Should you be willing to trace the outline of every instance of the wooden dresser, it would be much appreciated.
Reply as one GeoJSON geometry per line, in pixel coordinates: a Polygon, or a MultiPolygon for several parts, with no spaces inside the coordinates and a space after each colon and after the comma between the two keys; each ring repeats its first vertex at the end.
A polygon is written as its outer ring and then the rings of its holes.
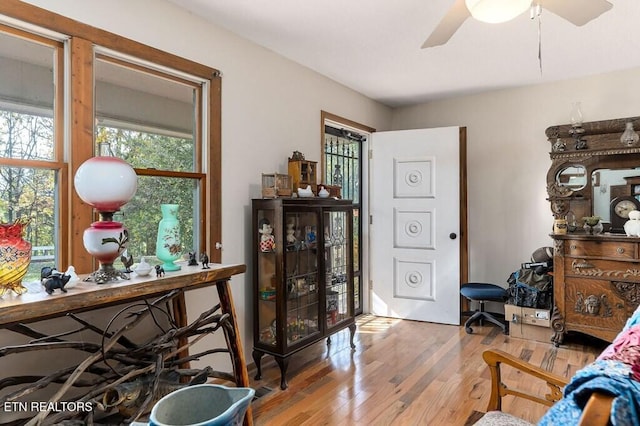
{"type": "Polygon", "coordinates": [[[632,238],[618,234],[589,235],[583,234],[569,234],[565,235],[553,235],[555,252],[554,261],[554,305],[551,321],[554,332],[553,341],[556,345],[562,343],[564,334],[569,331],[579,331],[608,341],[612,341],[638,306],[640,299],[640,238],[632,238]]]}
{"type": "Polygon", "coordinates": [[[640,131],[640,116],[583,123],[579,125],[556,125],[546,129],[547,140],[551,146],[551,164],[547,174],[547,194],[553,216],[549,224],[554,245],[554,306],[550,323],[554,331],[552,340],[556,346],[561,344],[567,331],[575,331],[612,341],[636,308],[640,299],[640,238],[626,236],[622,228],[628,217],[628,212],[634,208],[640,210],[640,145],[628,144],[620,139],[628,123],[640,131]],[[585,218],[598,215],[605,231],[584,226],[585,218]]]}

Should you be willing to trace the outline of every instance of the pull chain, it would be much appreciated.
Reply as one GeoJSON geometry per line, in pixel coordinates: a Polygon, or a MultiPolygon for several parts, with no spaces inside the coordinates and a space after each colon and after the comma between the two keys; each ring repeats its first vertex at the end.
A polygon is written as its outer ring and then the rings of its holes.
{"type": "Polygon", "coordinates": [[[542,51],[541,28],[541,16],[542,8],[539,1],[535,1],[537,2],[531,6],[531,14],[530,16],[532,20],[537,18],[538,26],[538,55],[539,65],[541,76],[542,74],[542,51]]]}

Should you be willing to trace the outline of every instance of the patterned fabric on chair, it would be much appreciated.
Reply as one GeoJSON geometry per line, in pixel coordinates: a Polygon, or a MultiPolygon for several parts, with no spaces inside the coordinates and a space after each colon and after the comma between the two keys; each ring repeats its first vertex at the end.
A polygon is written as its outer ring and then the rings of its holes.
{"type": "Polygon", "coordinates": [[[533,424],[519,418],[503,412],[499,411],[490,411],[483,416],[479,421],[474,424],[474,426],[534,426],[533,424]]]}

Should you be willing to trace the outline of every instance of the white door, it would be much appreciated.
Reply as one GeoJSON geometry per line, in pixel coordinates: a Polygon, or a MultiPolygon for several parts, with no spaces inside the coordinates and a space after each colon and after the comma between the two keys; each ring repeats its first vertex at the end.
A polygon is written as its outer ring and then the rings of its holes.
{"type": "Polygon", "coordinates": [[[460,320],[460,195],[460,130],[457,126],[448,128],[424,129],[374,133],[371,138],[370,185],[370,278],[372,282],[371,306],[373,315],[458,325],[460,320]]]}

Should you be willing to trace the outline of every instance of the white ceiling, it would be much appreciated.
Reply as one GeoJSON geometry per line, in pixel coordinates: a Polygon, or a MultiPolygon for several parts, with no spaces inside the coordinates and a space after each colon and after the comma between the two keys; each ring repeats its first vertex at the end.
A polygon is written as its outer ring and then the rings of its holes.
{"type": "Polygon", "coordinates": [[[541,22],[542,73],[538,61],[538,21],[530,19],[527,12],[510,22],[501,24],[484,24],[469,18],[446,45],[428,49],[419,48],[455,0],[169,0],[226,29],[312,69],[367,96],[390,106],[410,105],[436,99],[502,88],[550,82],[640,66],[640,0],[610,0],[614,8],[582,27],[578,27],[559,17],[543,10],[541,22]]]}

